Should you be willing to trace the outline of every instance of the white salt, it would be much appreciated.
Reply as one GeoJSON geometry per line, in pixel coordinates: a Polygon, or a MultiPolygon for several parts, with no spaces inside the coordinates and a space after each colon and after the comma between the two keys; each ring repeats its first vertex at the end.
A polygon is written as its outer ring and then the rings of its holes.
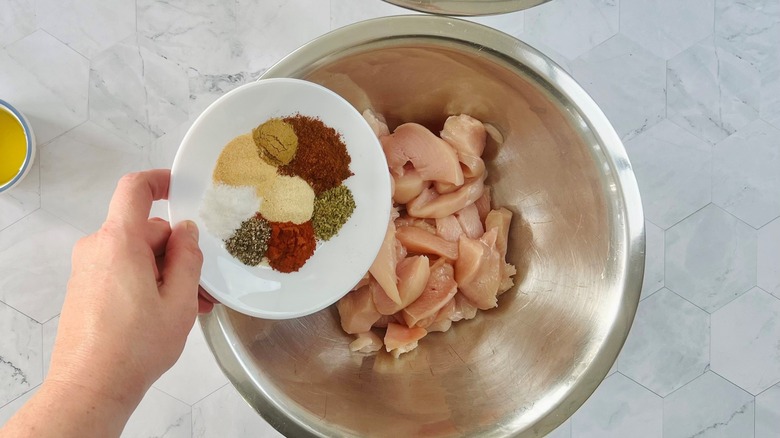
{"type": "Polygon", "coordinates": [[[223,240],[228,239],[240,227],[241,223],[255,215],[259,210],[262,200],[257,194],[255,188],[250,186],[230,186],[225,184],[217,183],[209,186],[204,195],[200,210],[200,215],[209,233],[223,240]]]}

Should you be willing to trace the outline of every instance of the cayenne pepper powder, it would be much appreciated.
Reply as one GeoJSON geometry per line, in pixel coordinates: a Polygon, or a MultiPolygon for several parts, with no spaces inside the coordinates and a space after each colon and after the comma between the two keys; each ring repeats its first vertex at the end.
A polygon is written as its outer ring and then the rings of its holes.
{"type": "Polygon", "coordinates": [[[298,114],[282,120],[292,125],[298,140],[298,147],[295,156],[289,164],[278,167],[279,174],[290,176],[299,176],[310,184],[316,195],[340,185],[344,180],[353,175],[349,168],[351,159],[339,133],[334,129],[325,125],[320,119],[298,114]]]}
{"type": "Polygon", "coordinates": [[[271,231],[266,254],[269,264],[272,268],[280,272],[285,273],[295,272],[299,270],[313,254],[316,247],[316,243],[313,226],[311,220],[299,225],[290,222],[270,222],[271,231]]]}

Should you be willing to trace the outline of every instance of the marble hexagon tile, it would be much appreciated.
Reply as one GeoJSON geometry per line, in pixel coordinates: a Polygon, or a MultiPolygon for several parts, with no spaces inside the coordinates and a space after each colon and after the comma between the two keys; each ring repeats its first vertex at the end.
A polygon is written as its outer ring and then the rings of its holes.
{"type": "Polygon", "coordinates": [[[331,0],[330,13],[330,28],[334,29],[365,20],[386,16],[410,14],[416,14],[416,12],[381,1],[377,1],[367,2],[363,0],[331,0]]]}
{"type": "MultiPolygon", "coordinates": [[[[84,234],[50,213],[40,209],[0,232],[0,300],[39,322],[45,322],[59,314],[64,298],[71,267],[71,252],[73,246],[84,234]]],[[[0,333],[10,333],[9,329],[0,333]]]]}
{"type": "Polygon", "coordinates": [[[639,438],[651,438],[661,436],[662,425],[663,403],[661,398],[620,373],[616,373],[605,379],[587,401],[572,417],[572,438],[622,438],[626,437],[639,438]]]}
{"type": "Polygon", "coordinates": [[[30,121],[38,144],[43,144],[69,130],[85,121],[87,117],[87,86],[89,61],[45,32],[39,30],[0,50],[0,96],[21,111],[30,121]]]}
{"type": "Polygon", "coordinates": [[[713,147],[713,181],[712,192],[713,202],[754,227],[759,228],[780,215],[780,131],[762,120],[757,120],[713,147]]]}
{"type": "Polygon", "coordinates": [[[772,222],[766,225],[759,230],[758,239],[758,286],[777,297],[780,298],[780,217],[772,222]]]}
{"type": "Polygon", "coordinates": [[[688,0],[684,1],[668,0],[620,0],[620,28],[621,32],[655,54],[663,59],[671,58],[712,33],[714,17],[714,0],[688,0]]]}
{"type": "Polygon", "coordinates": [[[190,333],[181,356],[173,367],[164,374],[153,386],[169,394],[186,403],[193,405],[226,384],[228,380],[219,367],[204,338],[200,325],[196,323],[190,333]]]}
{"type": "Polygon", "coordinates": [[[717,311],[712,316],[712,370],[754,395],[758,394],[780,381],[780,300],[758,288],[754,288],[717,311]]]}
{"type": "Polygon", "coordinates": [[[43,208],[65,220],[85,233],[91,233],[97,230],[104,221],[108,210],[108,206],[117,182],[124,174],[149,168],[148,161],[141,150],[117,136],[90,121],[41,148],[41,200],[43,208]],[[78,155],[79,160],[67,159],[78,155]]]}
{"type": "Polygon", "coordinates": [[[665,232],[665,286],[699,307],[711,313],[756,285],[757,255],[757,232],[751,227],[713,204],[710,204],[665,232]]]}
{"type": "Polygon", "coordinates": [[[147,147],[151,141],[174,129],[188,119],[189,88],[187,75],[184,69],[173,62],[137,45],[136,38],[132,36],[98,54],[92,59],[89,78],[89,119],[119,137],[142,148],[147,147]]]}
{"type": "Polygon", "coordinates": [[[666,79],[665,62],[621,34],[618,34],[573,61],[570,66],[572,75],[594,99],[605,113],[618,133],[624,140],[640,133],[664,119],[666,108],[666,79]]]}
{"type": "Polygon", "coordinates": [[[153,387],[146,394],[128,421],[121,436],[125,438],[148,437],[183,438],[192,438],[192,410],[190,406],[153,387]]]}
{"type": "Polygon", "coordinates": [[[664,399],[664,419],[663,434],[664,438],[715,437],[754,437],[754,416],[755,404],[754,397],[738,387],[712,372],[708,372],[671,394],[664,399]]]}
{"type": "Polygon", "coordinates": [[[10,420],[13,415],[35,394],[40,386],[37,386],[18,397],[4,406],[0,407],[0,427],[1,427],[10,420]]]}
{"type": "Polygon", "coordinates": [[[40,160],[36,159],[24,180],[12,189],[0,194],[0,231],[38,209],[40,206],[40,168],[39,164],[40,160]]]}
{"type": "MultiPolygon", "coordinates": [[[[41,343],[41,325],[15,309],[5,304],[0,301],[0,333],[4,334],[0,339],[0,407],[22,395],[42,382],[41,343]]],[[[0,283],[0,293],[7,290],[9,285],[0,283]]]]}
{"type": "Polygon", "coordinates": [[[664,285],[664,279],[665,235],[664,230],[649,221],[645,221],[646,236],[645,269],[641,294],[641,299],[645,299],[661,289],[664,285]]]}
{"type": "Polygon", "coordinates": [[[261,418],[245,401],[231,384],[227,384],[201,401],[194,405],[192,410],[193,422],[193,437],[199,438],[222,437],[240,437],[279,438],[283,436],[261,418]]]}
{"type": "Polygon", "coordinates": [[[780,432],[780,384],[768,389],[756,397],[755,402],[755,438],[776,438],[780,432]]]}
{"type": "Polygon", "coordinates": [[[525,34],[536,40],[543,41],[546,45],[570,59],[574,59],[592,49],[617,33],[619,25],[619,9],[617,0],[557,0],[528,9],[525,13],[525,34]]]}
{"type": "Polygon", "coordinates": [[[667,65],[667,115],[669,119],[690,132],[713,144],[724,139],[757,118],[759,113],[761,76],[757,67],[721,46],[720,41],[711,37],[694,45],[670,60],[667,65]]]}
{"type": "Polygon", "coordinates": [[[78,52],[89,58],[118,42],[133,34],[136,27],[135,3],[124,0],[37,0],[37,16],[39,26],[78,52]]]}
{"type": "Polygon", "coordinates": [[[780,129],[780,53],[774,53],[771,58],[764,63],[761,71],[762,75],[760,113],[761,118],[774,126],[775,128],[780,129]]]}
{"type": "Polygon", "coordinates": [[[707,313],[667,289],[663,289],[640,303],[631,331],[620,356],[618,367],[619,371],[659,395],[664,397],[704,373],[709,366],[710,336],[710,321],[707,313]]]}
{"type": "Polygon", "coordinates": [[[639,185],[646,218],[664,229],[668,228],[708,204],[711,199],[712,149],[710,145],[666,119],[625,143],[639,185]]]}
{"type": "Polygon", "coordinates": [[[0,11],[0,29],[4,29],[0,34],[0,48],[5,46],[35,31],[37,24],[35,6],[35,0],[5,0],[0,11]]]}
{"type": "Polygon", "coordinates": [[[730,51],[760,68],[769,56],[771,56],[777,52],[777,41],[780,41],[780,4],[775,0],[745,0],[741,1],[725,0],[715,0],[714,34],[722,43],[724,47],[728,47],[730,51]]]}

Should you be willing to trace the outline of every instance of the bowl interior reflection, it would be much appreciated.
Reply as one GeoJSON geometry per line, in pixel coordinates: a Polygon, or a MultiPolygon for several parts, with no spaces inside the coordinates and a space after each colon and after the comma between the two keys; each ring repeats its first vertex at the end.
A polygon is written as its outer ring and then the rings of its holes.
{"type": "Polygon", "coordinates": [[[233,381],[252,404],[279,429],[323,435],[373,436],[535,436],[548,432],[566,419],[592,392],[610,368],[630,326],[637,303],[642,273],[637,265],[636,230],[626,231],[628,210],[615,164],[586,116],[553,84],[555,75],[566,75],[554,65],[540,74],[540,56],[517,41],[516,51],[530,56],[521,62],[479,45],[431,35],[372,41],[369,35],[353,48],[314,57],[312,50],[295,54],[267,73],[272,76],[296,76],[319,83],[341,94],[361,111],[368,108],[385,115],[391,128],[409,120],[419,122],[438,132],[448,114],[467,113],[493,126],[498,133],[486,149],[494,206],[507,206],[515,213],[510,232],[509,261],[517,266],[516,287],[500,297],[498,309],[482,312],[473,320],[455,323],[449,332],[428,334],[417,349],[397,360],[385,353],[367,356],[348,352],[350,337],[341,331],[336,310],[329,308],[300,320],[270,322],[222,310],[203,320],[216,356],[241,356],[243,372],[233,372],[228,361],[221,361],[229,374],[247,376],[233,381]],[[229,350],[209,332],[217,320],[234,345],[229,350]]]}

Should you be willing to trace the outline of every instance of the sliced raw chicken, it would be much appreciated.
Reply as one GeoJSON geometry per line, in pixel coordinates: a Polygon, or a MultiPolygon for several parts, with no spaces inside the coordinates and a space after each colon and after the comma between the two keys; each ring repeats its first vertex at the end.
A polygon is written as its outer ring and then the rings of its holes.
{"type": "Polygon", "coordinates": [[[426,329],[429,333],[434,332],[445,332],[450,329],[452,325],[452,321],[448,319],[441,319],[441,320],[437,318],[436,320],[426,327],[426,329]]]}
{"type": "Polygon", "coordinates": [[[451,260],[458,259],[458,246],[455,242],[450,242],[434,234],[419,227],[411,226],[403,226],[398,228],[396,233],[396,237],[410,253],[425,254],[433,254],[441,256],[451,260]]]}
{"type": "Polygon", "coordinates": [[[441,182],[437,181],[438,182],[434,182],[434,188],[437,193],[441,195],[455,192],[462,186],[453,184],[441,182]]]}
{"type": "Polygon", "coordinates": [[[491,210],[491,189],[489,186],[485,186],[482,196],[475,201],[475,205],[479,213],[480,220],[484,223],[488,214],[491,210]]]}
{"type": "Polygon", "coordinates": [[[453,311],[449,318],[454,322],[462,320],[469,320],[474,318],[478,310],[476,306],[467,298],[461,293],[457,293],[453,299],[455,305],[453,311]]]}
{"type": "Polygon", "coordinates": [[[435,220],[431,219],[423,219],[417,218],[410,216],[406,215],[400,217],[395,221],[396,229],[408,226],[412,227],[417,227],[422,229],[433,234],[436,234],[435,220]]]}
{"type": "Polygon", "coordinates": [[[405,259],[398,263],[397,267],[398,285],[398,290],[401,300],[400,304],[393,302],[387,295],[378,283],[372,278],[369,284],[369,289],[377,309],[382,315],[391,315],[399,311],[417,299],[422,293],[427,283],[430,273],[428,256],[414,256],[405,259]]]}
{"type": "Polygon", "coordinates": [[[505,208],[500,208],[500,209],[490,211],[486,217],[485,222],[485,230],[497,229],[497,234],[496,245],[501,255],[502,259],[506,256],[509,232],[512,216],[512,212],[505,208]]]}
{"type": "Polygon", "coordinates": [[[456,151],[445,141],[441,139],[423,126],[415,123],[407,123],[397,127],[391,135],[382,137],[380,139],[390,169],[399,174],[406,163],[410,161],[423,180],[448,182],[457,185],[463,185],[464,177],[456,151]]]}
{"type": "Polygon", "coordinates": [[[484,125],[478,120],[466,115],[459,115],[457,116],[451,116],[446,120],[441,134],[441,138],[451,145],[457,152],[459,160],[464,166],[464,176],[469,177],[481,176],[485,170],[485,166],[481,156],[484,151],[486,143],[487,135],[484,125]]]}
{"type": "Polygon", "coordinates": [[[370,274],[371,273],[367,272],[366,273],[352,289],[352,290],[356,290],[368,285],[369,284],[370,274]]]}
{"type": "Polygon", "coordinates": [[[347,333],[355,334],[369,331],[372,326],[381,316],[375,306],[368,287],[363,288],[350,292],[338,301],[337,306],[340,316],[342,329],[347,333]]]}
{"type": "Polygon", "coordinates": [[[472,239],[476,239],[480,237],[484,234],[485,230],[479,216],[478,208],[473,204],[472,204],[458,211],[454,214],[462,228],[466,236],[472,239]]]}
{"type": "Polygon", "coordinates": [[[476,178],[469,181],[456,191],[445,195],[440,195],[431,187],[425,188],[418,197],[406,204],[407,211],[410,215],[422,218],[440,218],[452,214],[473,203],[482,196],[484,189],[485,174],[480,177],[476,178]]]}
{"type": "Polygon", "coordinates": [[[438,311],[433,320],[425,329],[429,332],[443,332],[449,330],[453,321],[451,316],[452,316],[456,309],[456,304],[455,297],[453,297],[438,311]]]}
{"type": "Polygon", "coordinates": [[[383,345],[382,339],[376,334],[371,331],[356,334],[356,339],[350,343],[349,347],[351,352],[372,353],[379,351],[383,345]]]}
{"type": "Polygon", "coordinates": [[[400,310],[404,307],[401,303],[397,303],[390,299],[387,294],[382,288],[376,280],[372,277],[369,283],[368,288],[373,301],[378,312],[382,315],[392,315],[400,310]]]}
{"type": "Polygon", "coordinates": [[[501,282],[501,266],[503,262],[495,245],[497,231],[493,229],[483,235],[481,239],[477,240],[462,236],[459,242],[459,257],[455,265],[455,277],[460,291],[480,309],[488,309],[496,307],[498,290],[501,282]]]}
{"type": "Polygon", "coordinates": [[[516,273],[516,269],[515,266],[509,263],[503,262],[500,270],[501,276],[501,280],[499,288],[498,295],[500,295],[508,290],[514,286],[514,282],[513,277],[516,273]]]}
{"type": "Polygon", "coordinates": [[[446,240],[452,242],[457,242],[463,233],[463,229],[457,219],[453,214],[445,217],[435,219],[436,223],[436,234],[446,240]]]}
{"type": "Polygon", "coordinates": [[[390,132],[383,116],[377,114],[370,109],[366,109],[362,114],[364,118],[368,123],[378,138],[383,136],[390,135],[390,132]]]}
{"type": "Polygon", "coordinates": [[[393,315],[382,315],[373,325],[373,327],[380,328],[386,328],[388,324],[389,323],[394,322],[392,323],[397,323],[399,322],[395,316],[393,315]]]}
{"type": "Polygon", "coordinates": [[[409,327],[413,327],[420,321],[435,315],[457,292],[458,286],[454,278],[454,270],[452,265],[444,261],[444,259],[440,259],[430,267],[430,276],[425,288],[420,297],[402,311],[403,316],[406,323],[409,327]]]}
{"type": "Polygon", "coordinates": [[[418,171],[413,168],[404,171],[402,175],[399,175],[392,173],[394,183],[393,200],[397,203],[404,204],[410,201],[419,195],[429,183],[422,179],[418,171]]]}
{"type": "Polygon", "coordinates": [[[384,341],[386,351],[390,352],[393,356],[397,358],[404,353],[412,350],[417,347],[418,341],[424,337],[427,333],[425,329],[417,327],[415,328],[409,328],[401,324],[389,323],[385,334],[384,341]]]}
{"type": "Polygon", "coordinates": [[[398,264],[397,271],[397,275],[399,279],[398,286],[399,293],[404,307],[414,302],[423,292],[428,282],[430,275],[429,259],[425,256],[413,256],[405,259],[398,264]]]}
{"type": "Polygon", "coordinates": [[[397,303],[401,302],[397,287],[396,267],[398,258],[396,246],[396,232],[394,222],[390,221],[387,226],[387,230],[384,240],[376,257],[369,270],[371,274],[376,280],[391,300],[397,303]]]}

